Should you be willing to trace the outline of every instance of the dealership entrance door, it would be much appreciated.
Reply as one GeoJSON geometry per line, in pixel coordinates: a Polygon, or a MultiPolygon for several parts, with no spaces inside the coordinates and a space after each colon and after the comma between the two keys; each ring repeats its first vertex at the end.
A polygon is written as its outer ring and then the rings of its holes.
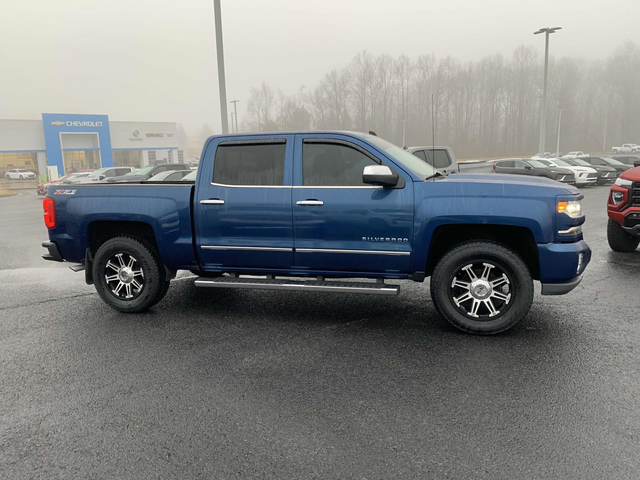
{"type": "Polygon", "coordinates": [[[100,151],[91,151],[63,150],[63,158],[65,170],[65,174],[80,170],[91,169],[97,169],[101,168],[100,151]]]}
{"type": "Polygon", "coordinates": [[[68,132],[60,134],[63,161],[65,174],[80,170],[101,168],[102,165],[100,151],[100,144],[98,134],[93,132],[81,133],[75,133],[68,132]]]}

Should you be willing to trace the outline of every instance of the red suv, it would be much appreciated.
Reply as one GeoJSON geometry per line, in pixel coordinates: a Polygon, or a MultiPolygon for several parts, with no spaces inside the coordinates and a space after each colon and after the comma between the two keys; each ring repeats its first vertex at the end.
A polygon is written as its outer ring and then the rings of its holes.
{"type": "Polygon", "coordinates": [[[610,246],[614,251],[623,252],[634,252],[640,243],[640,166],[620,174],[611,189],[608,200],[608,217],[607,237],[610,246]]]}

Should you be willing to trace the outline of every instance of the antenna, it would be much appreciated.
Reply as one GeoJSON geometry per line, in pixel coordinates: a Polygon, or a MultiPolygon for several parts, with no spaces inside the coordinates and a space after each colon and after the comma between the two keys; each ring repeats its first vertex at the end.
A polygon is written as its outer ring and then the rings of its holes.
{"type": "MultiPolygon", "coordinates": [[[[432,113],[431,111],[432,123],[432,140],[431,161],[431,165],[435,170],[435,120],[434,99],[434,95],[432,92],[431,97],[431,107],[432,113]]],[[[434,176],[434,180],[435,182],[435,178],[434,176]]]]}

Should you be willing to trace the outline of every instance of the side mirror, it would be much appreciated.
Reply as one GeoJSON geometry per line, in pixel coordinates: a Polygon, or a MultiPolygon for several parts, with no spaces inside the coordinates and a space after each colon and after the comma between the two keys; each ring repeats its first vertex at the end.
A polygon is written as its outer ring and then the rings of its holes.
{"type": "Polygon", "coordinates": [[[105,175],[100,175],[99,178],[99,180],[104,180],[106,178],[105,175]]]}
{"type": "Polygon", "coordinates": [[[363,171],[363,183],[368,184],[386,187],[392,187],[397,185],[400,177],[392,171],[388,166],[382,165],[371,165],[365,167],[363,171]]]}
{"type": "Polygon", "coordinates": [[[526,169],[524,170],[532,170],[532,167],[528,165],[527,164],[524,168],[526,169]]]}
{"type": "Polygon", "coordinates": [[[636,167],[640,167],[640,159],[636,160],[635,160],[633,164],[635,168],[636,167]]]}

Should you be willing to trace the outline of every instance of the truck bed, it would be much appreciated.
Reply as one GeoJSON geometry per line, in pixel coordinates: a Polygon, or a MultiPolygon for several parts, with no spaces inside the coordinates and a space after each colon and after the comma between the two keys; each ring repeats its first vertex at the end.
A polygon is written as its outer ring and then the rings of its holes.
{"type": "Polygon", "coordinates": [[[196,265],[192,235],[191,204],[194,187],[193,183],[177,182],[148,183],[102,183],[86,185],[52,185],[47,188],[47,196],[53,198],[56,204],[56,227],[50,231],[50,239],[56,243],[63,257],[69,262],[83,262],[92,237],[116,228],[126,234],[128,228],[151,227],[153,235],[164,264],[171,269],[189,269],[196,265]]]}

